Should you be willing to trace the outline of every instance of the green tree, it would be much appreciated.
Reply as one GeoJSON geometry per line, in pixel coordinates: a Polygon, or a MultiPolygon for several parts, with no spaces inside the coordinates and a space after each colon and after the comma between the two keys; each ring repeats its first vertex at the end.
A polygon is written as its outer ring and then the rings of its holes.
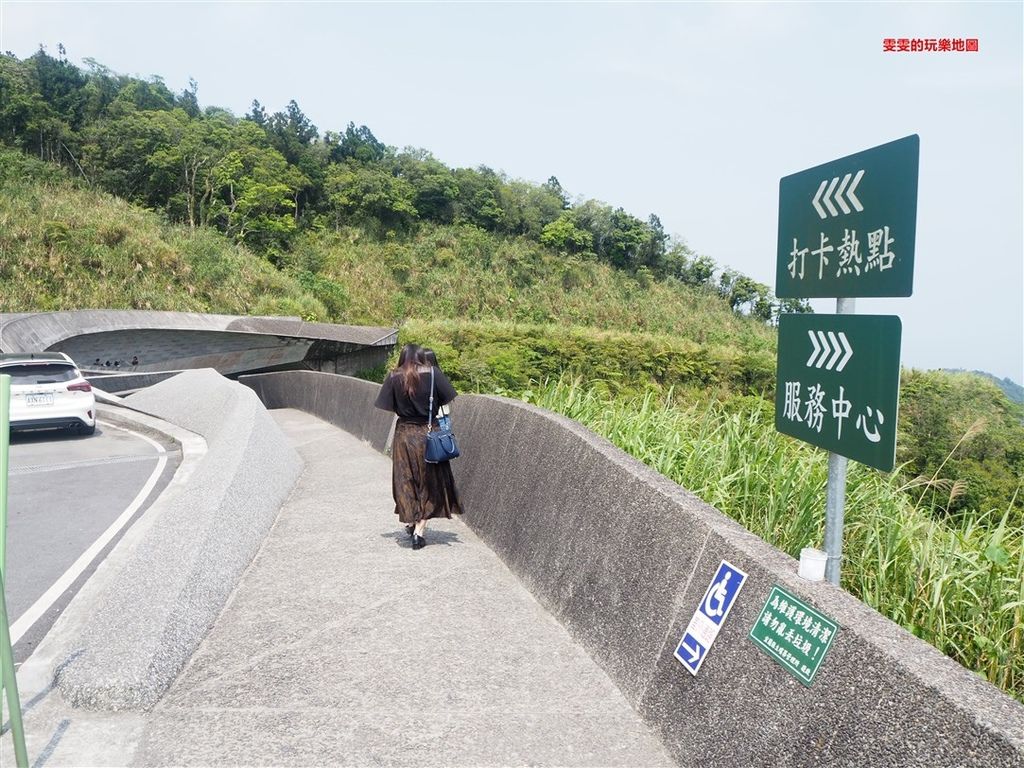
{"type": "Polygon", "coordinates": [[[103,118],[109,108],[128,79],[117,75],[94,59],[85,58],[87,82],[83,90],[84,94],[84,118],[86,123],[90,124],[103,118]]]}
{"type": "Polygon", "coordinates": [[[650,214],[646,226],[646,234],[640,249],[640,264],[649,268],[653,274],[663,277],[668,274],[666,257],[668,237],[665,232],[660,218],[654,214],[650,214]]]}
{"type": "Polygon", "coordinates": [[[193,78],[189,78],[189,83],[188,88],[184,89],[178,99],[178,104],[186,113],[191,118],[198,118],[201,114],[197,96],[198,88],[198,84],[193,78]]]}
{"type": "Polygon", "coordinates": [[[133,78],[125,79],[117,95],[107,111],[116,112],[120,110],[151,111],[167,111],[176,107],[174,94],[166,86],[161,77],[153,76],[149,81],[145,81],[133,78]]]}
{"type": "Polygon", "coordinates": [[[0,56],[0,139],[42,159],[62,165],[75,165],[80,171],[77,129],[82,125],[85,77],[63,58],[54,60],[41,48],[36,54],[22,62],[11,55],[0,56]]]}
{"type": "Polygon", "coordinates": [[[164,208],[174,187],[163,177],[153,177],[153,172],[147,161],[153,154],[171,148],[180,138],[188,118],[184,112],[137,110],[132,102],[116,100],[112,105],[108,119],[95,122],[86,129],[83,151],[83,163],[90,177],[108,191],[131,201],[153,208],[164,208]]]}
{"type": "Polygon", "coordinates": [[[612,234],[612,208],[606,204],[593,200],[587,200],[572,209],[576,226],[590,233],[594,252],[602,261],[609,261],[608,257],[612,234]]]}
{"type": "Polygon", "coordinates": [[[327,172],[325,186],[327,197],[336,215],[338,223],[357,223],[375,228],[376,223],[385,231],[399,231],[408,230],[416,220],[417,212],[413,202],[414,190],[409,182],[376,165],[365,165],[353,159],[343,164],[331,166],[327,172]]]}
{"type": "Polygon", "coordinates": [[[353,160],[363,163],[371,163],[381,161],[385,156],[388,148],[375,137],[370,129],[365,125],[357,127],[351,121],[342,135],[329,134],[328,143],[332,146],[330,157],[332,162],[340,163],[346,160],[353,160]]]}
{"type": "Polygon", "coordinates": [[[502,212],[501,231],[507,234],[522,235],[535,240],[539,238],[545,227],[559,217],[563,210],[563,199],[551,188],[517,180],[509,181],[502,179],[498,189],[498,205],[502,212]]]}
{"type": "Polygon", "coordinates": [[[296,101],[290,100],[284,112],[275,112],[266,122],[265,126],[271,146],[283,155],[289,163],[297,165],[306,152],[307,148],[317,140],[319,135],[317,128],[300,109],[296,101]]]}
{"type": "Polygon", "coordinates": [[[568,254],[581,254],[591,251],[593,244],[593,236],[589,231],[579,228],[575,222],[575,217],[572,211],[565,211],[559,218],[545,226],[540,238],[541,243],[556,250],[568,254]]]}
{"type": "Polygon", "coordinates": [[[37,140],[38,135],[35,129],[39,120],[52,115],[52,111],[34,88],[31,73],[26,65],[12,55],[0,55],[0,140],[32,154],[40,154],[41,145],[37,140]]]}
{"type": "Polygon", "coordinates": [[[775,316],[777,321],[778,316],[785,313],[813,313],[813,310],[808,300],[799,298],[785,298],[779,300],[777,311],[775,316]]]}
{"type": "Polygon", "coordinates": [[[569,208],[569,198],[556,176],[551,176],[542,186],[545,191],[559,201],[560,208],[564,210],[569,208]]]}
{"type": "Polygon", "coordinates": [[[444,224],[454,222],[456,202],[459,196],[459,187],[452,171],[424,149],[407,148],[387,159],[386,163],[396,177],[406,180],[412,187],[414,193],[413,205],[418,213],[419,219],[444,224]]]}
{"type": "Polygon", "coordinates": [[[688,286],[701,287],[709,287],[715,275],[715,270],[719,268],[714,259],[710,256],[702,256],[694,256],[685,266],[679,275],[679,279],[688,286]]]}
{"type": "Polygon", "coordinates": [[[251,105],[250,112],[245,115],[243,119],[248,120],[255,123],[261,127],[265,128],[270,120],[266,110],[258,100],[253,100],[251,105]]]}
{"type": "Polygon", "coordinates": [[[264,131],[250,121],[241,121],[234,128],[231,148],[215,166],[212,173],[213,193],[209,211],[209,220],[219,226],[226,234],[275,260],[286,247],[297,227],[294,216],[295,192],[309,183],[277,150],[267,146],[264,131]]]}
{"type": "Polygon", "coordinates": [[[501,181],[498,175],[489,168],[482,166],[476,169],[461,168],[455,171],[455,179],[459,189],[458,199],[456,207],[456,221],[466,222],[494,232],[503,218],[504,213],[499,203],[501,181]]]}
{"type": "Polygon", "coordinates": [[[191,119],[180,109],[172,113],[178,123],[173,142],[151,153],[147,161],[154,183],[168,190],[167,210],[171,217],[186,221],[193,230],[199,224],[206,221],[217,181],[217,167],[231,148],[233,123],[221,115],[206,119],[191,119]]]}
{"type": "Polygon", "coordinates": [[[765,286],[759,283],[760,291],[754,302],[751,310],[751,314],[758,319],[766,323],[771,323],[775,317],[776,305],[771,291],[765,286]]]}
{"type": "Polygon", "coordinates": [[[648,239],[648,232],[642,221],[619,208],[614,210],[611,216],[611,230],[607,248],[607,257],[612,265],[624,269],[635,270],[643,264],[644,247],[648,239]]]}

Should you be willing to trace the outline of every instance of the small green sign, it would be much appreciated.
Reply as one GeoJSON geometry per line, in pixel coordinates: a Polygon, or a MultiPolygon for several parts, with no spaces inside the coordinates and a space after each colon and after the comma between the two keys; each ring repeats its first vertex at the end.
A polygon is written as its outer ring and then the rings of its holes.
{"type": "Polygon", "coordinates": [[[916,134],[785,177],[780,181],[776,295],[781,298],[804,297],[904,297],[912,294],[915,244],[920,140],[916,134]]]}
{"type": "Polygon", "coordinates": [[[853,315],[782,314],[779,321],[775,422],[778,431],[830,451],[884,471],[891,471],[895,458],[900,368],[901,320],[895,316],[853,315]]]}
{"type": "Polygon", "coordinates": [[[771,591],[764,607],[749,634],[750,640],[806,686],[810,687],[839,629],[839,625],[776,584],[771,591]]]}

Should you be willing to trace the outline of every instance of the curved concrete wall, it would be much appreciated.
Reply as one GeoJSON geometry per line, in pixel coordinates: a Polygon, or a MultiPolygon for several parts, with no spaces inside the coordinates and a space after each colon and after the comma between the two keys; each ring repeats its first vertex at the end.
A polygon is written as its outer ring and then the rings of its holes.
{"type": "Polygon", "coordinates": [[[160,371],[149,373],[142,373],[92,374],[86,375],[86,380],[95,388],[111,394],[124,393],[152,386],[176,375],[182,371],[160,371]]]}
{"type": "Polygon", "coordinates": [[[186,371],[123,401],[132,409],[156,416],[204,437],[208,450],[174,494],[164,495],[147,514],[146,530],[107,581],[96,612],[55,670],[56,684],[70,704],[92,709],[145,710],[153,706],[183,667],[221,611],[241,575],[255,555],[302,468],[302,461],[251,391],[209,370],[186,371]]]}
{"type": "Polygon", "coordinates": [[[254,317],[177,312],[130,310],[83,310],[46,313],[0,314],[0,351],[11,352],[62,351],[70,355],[82,368],[104,373],[213,368],[226,375],[248,372],[307,368],[349,373],[383,364],[397,340],[397,330],[388,328],[307,323],[296,317],[254,317]]]}
{"type": "MultiPolygon", "coordinates": [[[[464,455],[452,464],[467,513],[464,518],[608,672],[682,765],[889,766],[1024,766],[1024,707],[843,591],[796,577],[796,561],[771,547],[699,499],[574,422],[522,403],[498,398],[463,395],[454,404],[454,420],[464,455]],[[747,636],[774,584],[783,586],[842,626],[812,687],[806,688],[756,648],[747,636]],[[750,575],[697,678],[692,676],[671,655],[722,558],[750,575]]],[[[353,379],[299,372],[247,376],[242,382],[254,388],[270,407],[295,407],[314,413],[380,447],[384,443],[391,419],[371,409],[377,386],[353,379]]]]}
{"type": "Polygon", "coordinates": [[[397,339],[397,330],[377,327],[307,323],[296,317],[262,317],[162,311],[126,310],[78,310],[56,312],[0,314],[2,333],[0,337],[0,352],[28,352],[52,349],[62,342],[82,336],[136,330],[222,331],[339,341],[366,346],[393,346],[397,339]]]}

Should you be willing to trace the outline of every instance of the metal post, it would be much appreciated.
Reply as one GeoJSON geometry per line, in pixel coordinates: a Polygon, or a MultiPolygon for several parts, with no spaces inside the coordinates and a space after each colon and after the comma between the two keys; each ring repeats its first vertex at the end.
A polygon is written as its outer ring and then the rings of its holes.
{"type": "MultiPolygon", "coordinates": [[[[848,458],[830,452],[829,457],[826,496],[825,550],[828,555],[826,565],[826,579],[837,587],[840,583],[840,570],[842,555],[845,496],[848,458]]],[[[837,314],[855,314],[855,298],[838,298],[836,309],[837,314]]]]}
{"type": "Polygon", "coordinates": [[[0,376],[0,575],[5,575],[7,521],[9,440],[10,433],[9,420],[9,410],[11,377],[5,374],[0,376]]]}
{"type": "MultiPolygon", "coordinates": [[[[9,428],[10,375],[0,375],[0,693],[6,692],[16,764],[20,768],[28,768],[28,763],[17,683],[15,674],[5,595],[5,568],[7,507],[9,428]]],[[[0,714],[3,708],[0,695],[0,714]]]]}
{"type": "MultiPolygon", "coordinates": [[[[4,592],[4,581],[0,576],[0,689],[6,690],[6,697],[9,713],[10,727],[14,748],[17,768],[29,768],[27,753],[20,701],[14,667],[12,646],[4,592]]],[[[0,701],[0,712],[2,712],[2,701],[0,701]]]]}

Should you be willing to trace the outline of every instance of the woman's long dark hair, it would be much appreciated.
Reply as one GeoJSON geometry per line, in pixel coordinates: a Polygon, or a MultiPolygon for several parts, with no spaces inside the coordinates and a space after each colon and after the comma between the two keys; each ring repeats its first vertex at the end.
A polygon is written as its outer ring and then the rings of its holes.
{"type": "Polygon", "coordinates": [[[398,364],[393,374],[401,378],[403,389],[409,397],[413,397],[417,391],[419,378],[419,367],[425,364],[423,350],[416,344],[407,344],[402,349],[399,355],[398,364]]]}

